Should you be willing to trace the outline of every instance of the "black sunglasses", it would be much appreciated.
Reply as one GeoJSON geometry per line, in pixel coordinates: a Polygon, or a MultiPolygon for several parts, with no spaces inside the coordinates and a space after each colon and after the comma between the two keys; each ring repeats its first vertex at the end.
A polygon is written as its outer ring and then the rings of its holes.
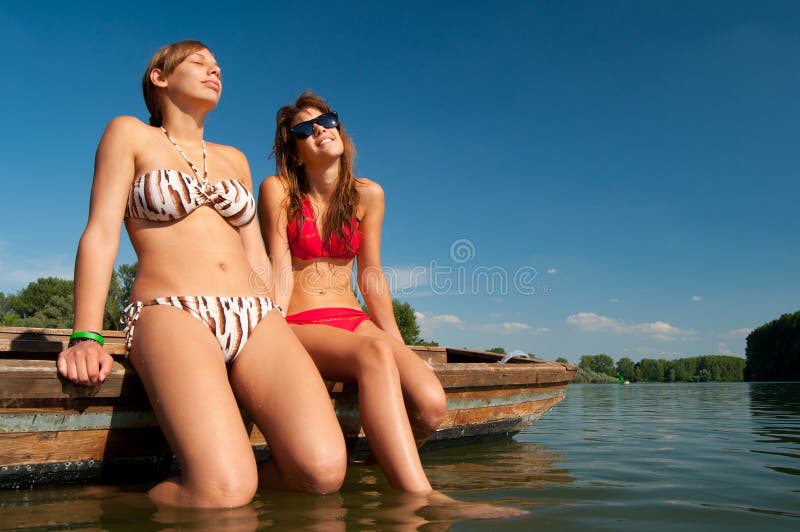
{"type": "Polygon", "coordinates": [[[317,124],[324,128],[329,129],[336,127],[338,127],[339,123],[338,113],[331,111],[320,115],[313,119],[299,123],[289,129],[290,133],[292,133],[297,140],[304,140],[313,134],[313,128],[314,124],[317,124]]]}

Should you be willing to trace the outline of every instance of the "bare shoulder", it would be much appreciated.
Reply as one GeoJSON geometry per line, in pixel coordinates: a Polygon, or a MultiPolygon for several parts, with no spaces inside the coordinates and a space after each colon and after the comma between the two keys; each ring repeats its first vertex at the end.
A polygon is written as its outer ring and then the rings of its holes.
{"type": "Polygon", "coordinates": [[[137,118],[132,116],[117,116],[110,120],[105,130],[104,137],[110,137],[121,136],[128,140],[142,136],[147,134],[151,126],[147,125],[137,118]]]}
{"type": "Polygon", "coordinates": [[[265,178],[260,185],[260,194],[273,200],[277,200],[281,201],[287,196],[287,187],[283,179],[278,175],[273,175],[265,178]]]}
{"type": "Polygon", "coordinates": [[[96,156],[97,162],[112,162],[116,168],[125,161],[133,162],[137,154],[141,152],[147,144],[153,129],[152,127],[131,116],[117,116],[108,122],[98,146],[96,156]]]}
{"type": "Polygon", "coordinates": [[[219,152],[222,156],[230,159],[231,160],[247,161],[245,154],[240,150],[233,146],[221,144],[210,142],[206,142],[207,146],[212,149],[219,152]]]}
{"type": "Polygon", "coordinates": [[[214,143],[210,142],[206,142],[206,147],[210,154],[209,159],[212,155],[216,159],[224,162],[227,167],[225,171],[225,177],[235,178],[244,183],[248,188],[252,190],[252,181],[249,164],[246,156],[242,151],[232,146],[214,143]]]}
{"type": "Polygon", "coordinates": [[[380,184],[375,181],[368,178],[361,177],[356,180],[356,189],[359,194],[359,199],[361,203],[367,207],[371,205],[382,205],[384,200],[384,191],[380,184]]]}

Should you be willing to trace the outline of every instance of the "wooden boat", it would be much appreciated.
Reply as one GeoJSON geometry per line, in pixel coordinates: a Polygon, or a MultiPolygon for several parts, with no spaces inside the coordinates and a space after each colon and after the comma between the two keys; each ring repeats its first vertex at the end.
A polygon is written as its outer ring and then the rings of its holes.
{"type": "MultiPolygon", "coordinates": [[[[94,388],[75,385],[58,377],[55,358],[68,342],[70,330],[0,327],[0,488],[26,487],[39,484],[83,481],[132,482],[165,475],[176,468],[174,458],[157,424],[142,386],[132,366],[124,359],[123,337],[120,331],[104,331],[109,350],[116,358],[113,370],[102,386],[94,388]]],[[[565,397],[567,386],[576,374],[577,366],[534,359],[514,359],[499,364],[502,355],[474,350],[414,346],[415,352],[432,364],[447,393],[448,410],[445,420],[423,449],[512,435],[531,425],[565,397]]],[[[356,390],[354,384],[328,383],[331,398],[351,450],[357,453],[367,449],[358,415],[356,390]]],[[[269,457],[265,438],[254,425],[247,422],[251,441],[259,461],[269,457]]]]}

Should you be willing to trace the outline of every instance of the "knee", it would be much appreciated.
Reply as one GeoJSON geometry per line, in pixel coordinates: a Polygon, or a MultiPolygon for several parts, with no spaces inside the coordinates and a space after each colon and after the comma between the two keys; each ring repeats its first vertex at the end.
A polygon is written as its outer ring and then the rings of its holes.
{"type": "Polygon", "coordinates": [[[447,403],[445,393],[441,386],[427,388],[417,399],[412,415],[416,427],[424,431],[432,432],[437,429],[445,417],[447,409],[447,403]]]}
{"type": "Polygon", "coordinates": [[[397,367],[391,345],[386,341],[379,339],[370,339],[364,343],[358,354],[359,369],[362,373],[387,372],[397,373],[397,367]]]}
{"type": "Polygon", "coordinates": [[[303,466],[296,477],[301,483],[300,488],[302,491],[315,494],[326,494],[338,491],[341,487],[343,483],[345,475],[347,462],[346,451],[332,453],[325,457],[320,457],[303,466]]]}
{"type": "Polygon", "coordinates": [[[247,505],[252,501],[258,486],[258,477],[257,472],[254,468],[243,471],[232,468],[222,473],[218,473],[211,478],[205,479],[197,490],[197,498],[202,500],[201,506],[217,508],[232,508],[247,505]]]}

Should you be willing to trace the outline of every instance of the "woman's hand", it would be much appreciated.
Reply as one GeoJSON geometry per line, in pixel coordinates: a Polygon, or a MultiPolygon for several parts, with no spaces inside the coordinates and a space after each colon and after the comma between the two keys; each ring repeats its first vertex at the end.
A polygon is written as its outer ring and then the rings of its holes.
{"type": "Polygon", "coordinates": [[[59,373],[65,378],[82,385],[92,386],[102,384],[112,370],[113,359],[106,349],[96,342],[92,341],[84,341],[76,344],[59,353],[57,364],[59,373]]]}

